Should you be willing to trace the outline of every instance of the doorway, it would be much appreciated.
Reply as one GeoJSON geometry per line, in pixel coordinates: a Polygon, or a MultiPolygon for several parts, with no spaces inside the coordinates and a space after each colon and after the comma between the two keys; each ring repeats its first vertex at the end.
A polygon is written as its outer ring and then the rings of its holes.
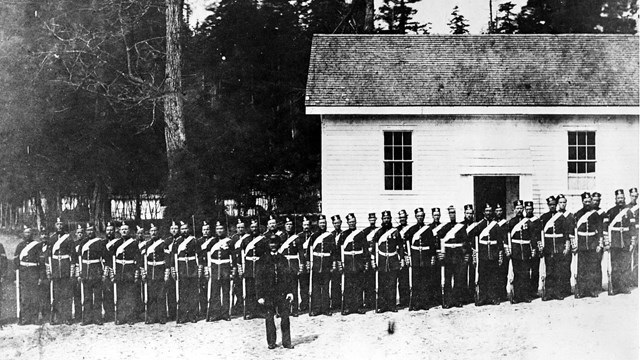
{"type": "Polygon", "coordinates": [[[494,208],[498,202],[504,207],[506,219],[510,218],[513,213],[513,202],[519,198],[519,176],[474,176],[474,205],[476,216],[476,220],[483,218],[485,204],[488,203],[494,208]]]}

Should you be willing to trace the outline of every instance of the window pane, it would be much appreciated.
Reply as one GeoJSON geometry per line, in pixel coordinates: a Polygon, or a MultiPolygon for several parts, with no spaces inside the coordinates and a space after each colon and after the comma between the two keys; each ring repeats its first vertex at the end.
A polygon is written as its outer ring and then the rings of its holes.
{"type": "Polygon", "coordinates": [[[590,146],[588,147],[587,148],[587,159],[590,160],[595,160],[595,148],[594,146],[590,146]]]}
{"type": "Polygon", "coordinates": [[[404,163],[404,170],[403,174],[406,175],[412,175],[412,163],[408,162],[406,163],[404,163]]]}
{"type": "Polygon", "coordinates": [[[595,132],[587,132],[587,144],[590,145],[595,145],[595,132]]]}
{"type": "Polygon", "coordinates": [[[393,170],[392,163],[388,162],[385,162],[384,165],[384,171],[385,175],[393,175],[393,170]]]}
{"type": "Polygon", "coordinates": [[[587,173],[594,173],[595,171],[595,162],[591,162],[587,163],[587,173]]]}
{"type": "Polygon", "coordinates": [[[579,162],[578,165],[578,173],[583,174],[581,173],[586,173],[586,163],[582,162],[579,162]]]}
{"type": "Polygon", "coordinates": [[[393,149],[393,160],[402,160],[402,147],[398,146],[394,146],[393,149]]]}
{"type": "Polygon", "coordinates": [[[411,145],[411,137],[412,133],[410,132],[404,132],[403,135],[403,145],[408,146],[406,145],[411,145]]]}
{"type": "Polygon", "coordinates": [[[584,147],[578,147],[578,155],[577,159],[580,160],[586,160],[586,148],[584,147]]]}
{"type": "Polygon", "coordinates": [[[390,146],[385,146],[384,149],[384,160],[391,160],[393,159],[392,155],[392,149],[394,149],[390,146]]]}
{"type": "Polygon", "coordinates": [[[411,176],[407,176],[405,177],[404,178],[404,190],[411,190],[412,188],[412,178],[411,176]]]}
{"type": "Polygon", "coordinates": [[[393,190],[393,177],[391,176],[385,176],[385,190],[393,190]]]}
{"type": "Polygon", "coordinates": [[[384,145],[388,146],[392,145],[392,133],[390,132],[384,132],[384,145]]]}
{"type": "Polygon", "coordinates": [[[398,132],[394,132],[393,135],[393,145],[402,145],[402,133],[398,132]]]}
{"type": "Polygon", "coordinates": [[[411,160],[412,158],[412,151],[411,147],[406,146],[404,147],[403,148],[403,159],[406,160],[411,160]]]}
{"type": "Polygon", "coordinates": [[[395,163],[393,163],[393,169],[394,175],[403,175],[403,169],[402,171],[403,163],[397,162],[395,163]]]}
{"type": "Polygon", "coordinates": [[[573,173],[573,174],[577,173],[577,164],[574,162],[569,162],[568,165],[568,173],[573,173]]]}
{"type": "Polygon", "coordinates": [[[569,146],[569,160],[576,160],[576,153],[577,155],[576,147],[569,146]]]}
{"type": "Polygon", "coordinates": [[[586,133],[584,132],[578,132],[578,145],[586,145],[586,133]]]}
{"type": "Polygon", "coordinates": [[[571,145],[576,145],[576,132],[568,132],[568,144],[571,145]]]}
{"type": "Polygon", "coordinates": [[[393,189],[396,190],[403,190],[403,186],[402,181],[403,177],[399,176],[394,176],[394,185],[393,189]]]}

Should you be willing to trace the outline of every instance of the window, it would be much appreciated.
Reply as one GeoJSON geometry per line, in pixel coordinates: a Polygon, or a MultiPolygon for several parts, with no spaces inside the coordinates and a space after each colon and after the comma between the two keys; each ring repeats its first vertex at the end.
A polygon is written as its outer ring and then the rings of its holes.
{"type": "Polygon", "coordinates": [[[570,131],[568,134],[568,186],[569,190],[591,190],[595,185],[596,151],[595,142],[595,131],[570,131]]]}
{"type": "Polygon", "coordinates": [[[408,131],[384,131],[384,181],[385,190],[412,190],[412,133],[408,131]]]}

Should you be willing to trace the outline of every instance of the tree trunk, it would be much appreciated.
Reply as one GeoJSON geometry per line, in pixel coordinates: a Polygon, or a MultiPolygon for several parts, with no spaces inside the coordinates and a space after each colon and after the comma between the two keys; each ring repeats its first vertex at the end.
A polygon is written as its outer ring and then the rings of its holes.
{"type": "Polygon", "coordinates": [[[367,34],[373,33],[374,29],[374,1],[372,0],[365,0],[366,2],[366,7],[364,23],[364,33],[367,34]]]}
{"type": "Polygon", "coordinates": [[[166,64],[165,73],[166,77],[164,103],[165,138],[169,163],[169,177],[171,178],[174,173],[175,168],[173,163],[175,155],[185,149],[186,145],[186,135],[183,116],[183,106],[181,78],[181,61],[182,59],[180,38],[182,17],[181,0],[166,0],[166,64]]]}

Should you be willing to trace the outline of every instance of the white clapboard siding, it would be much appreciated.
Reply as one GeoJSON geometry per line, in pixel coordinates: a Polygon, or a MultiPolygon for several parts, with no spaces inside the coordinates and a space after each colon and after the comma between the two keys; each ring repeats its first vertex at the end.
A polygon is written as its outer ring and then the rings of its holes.
{"type": "Polygon", "coordinates": [[[390,210],[394,213],[403,208],[411,213],[417,206],[427,209],[440,206],[446,219],[446,206],[453,205],[458,209],[458,218],[462,219],[462,208],[465,203],[473,203],[473,176],[483,175],[520,176],[520,198],[534,201],[537,214],[546,211],[546,197],[563,193],[569,198],[569,209],[575,212],[580,206],[580,190],[571,191],[567,189],[567,131],[596,130],[596,188],[588,191],[600,191],[603,195],[602,208],[613,206],[613,191],[618,188],[628,189],[638,185],[638,117],[601,117],[573,116],[546,118],[531,116],[488,116],[379,117],[372,116],[354,117],[322,116],[322,211],[327,215],[355,213],[362,224],[366,221],[367,212],[390,210]],[[406,130],[413,132],[413,191],[384,191],[383,145],[383,131],[406,130]]]}

